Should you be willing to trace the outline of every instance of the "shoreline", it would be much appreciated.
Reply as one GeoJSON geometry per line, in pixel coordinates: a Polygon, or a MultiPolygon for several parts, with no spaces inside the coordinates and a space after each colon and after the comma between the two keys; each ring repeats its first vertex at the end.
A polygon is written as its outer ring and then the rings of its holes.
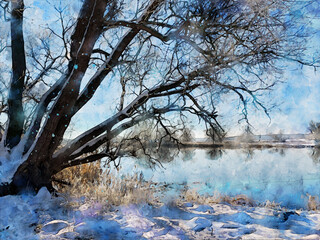
{"type": "MultiPolygon", "coordinates": [[[[227,141],[219,143],[205,142],[184,142],[179,145],[180,148],[216,148],[231,149],[252,148],[260,149],[277,148],[314,148],[319,146],[315,144],[315,143],[311,141],[279,142],[271,142],[267,141],[259,142],[240,142],[230,141],[227,141]]],[[[178,147],[174,144],[166,144],[165,146],[169,148],[175,148],[178,147]]]]}

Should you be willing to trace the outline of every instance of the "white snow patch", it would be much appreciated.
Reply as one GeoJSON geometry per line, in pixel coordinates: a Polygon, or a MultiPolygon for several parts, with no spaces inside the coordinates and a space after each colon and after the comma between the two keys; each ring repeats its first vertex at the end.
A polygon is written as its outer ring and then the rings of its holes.
{"type": "Polygon", "coordinates": [[[9,183],[14,175],[14,174],[18,168],[25,160],[22,156],[23,149],[22,147],[18,145],[18,146],[12,149],[10,155],[7,148],[1,147],[0,148],[0,184],[3,183],[9,183]]]}
{"type": "Polygon", "coordinates": [[[158,207],[144,204],[113,207],[107,211],[101,203],[86,203],[74,208],[64,207],[62,198],[52,197],[46,188],[42,188],[36,196],[28,195],[0,197],[0,239],[75,239],[79,238],[90,239],[217,239],[239,238],[244,239],[273,239],[277,238],[292,239],[317,239],[320,233],[320,211],[304,211],[286,210],[257,207],[234,206],[226,204],[212,204],[208,205],[182,204],[181,207],[169,204],[158,207]]]}

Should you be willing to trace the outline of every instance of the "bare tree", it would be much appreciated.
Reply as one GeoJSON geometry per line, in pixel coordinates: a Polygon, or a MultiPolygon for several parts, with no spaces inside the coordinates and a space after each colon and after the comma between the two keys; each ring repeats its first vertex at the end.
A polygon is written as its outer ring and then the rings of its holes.
{"type": "Polygon", "coordinates": [[[41,47],[37,50],[31,40],[24,37],[24,30],[30,26],[23,26],[25,6],[23,0],[13,0],[3,5],[10,14],[11,32],[11,47],[6,49],[11,51],[12,59],[10,88],[7,99],[8,107],[6,129],[2,143],[1,166],[10,166],[10,171],[0,171],[2,184],[0,195],[17,193],[21,190],[29,187],[36,190],[45,185],[52,191],[52,176],[65,168],[106,158],[113,162],[119,157],[130,153],[125,149],[134,143],[137,148],[148,154],[138,134],[132,134],[132,128],[146,121],[150,122],[152,131],[156,131],[159,147],[165,139],[178,143],[177,132],[183,130],[189,115],[196,115],[210,130],[217,129],[216,133],[221,132],[216,105],[219,100],[219,95],[232,92],[237,95],[242,105],[244,119],[247,120],[247,105],[250,100],[253,104],[267,113],[267,109],[259,99],[261,93],[272,88],[276,82],[275,73],[279,71],[277,62],[283,59],[302,61],[301,33],[295,28],[290,28],[291,17],[290,13],[291,1],[281,0],[255,0],[251,1],[219,0],[210,1],[200,0],[185,1],[167,0],[124,1],[108,0],[84,0],[75,22],[65,14],[63,8],[55,7],[59,18],[58,27],[46,29],[47,37],[39,38],[41,47]],[[114,114],[99,124],[87,130],[65,145],[61,145],[65,133],[72,119],[82,107],[88,104],[103,81],[115,82],[119,85],[118,103],[110,102],[105,104],[114,107],[114,114]],[[42,94],[32,94],[40,84],[45,84],[47,90],[42,94]],[[80,87],[85,78],[89,80],[81,91],[80,87]],[[54,40],[58,41],[51,45],[46,42],[54,40]],[[33,64],[33,71],[27,68],[33,64]],[[32,110],[26,111],[30,105],[32,110]]]}

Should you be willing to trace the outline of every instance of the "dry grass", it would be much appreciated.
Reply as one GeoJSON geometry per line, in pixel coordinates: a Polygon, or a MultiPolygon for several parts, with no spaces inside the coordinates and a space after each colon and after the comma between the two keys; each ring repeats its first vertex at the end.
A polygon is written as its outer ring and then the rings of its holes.
{"type": "Polygon", "coordinates": [[[308,199],[308,203],[307,206],[308,210],[314,211],[316,210],[320,210],[320,205],[319,198],[318,196],[314,196],[307,194],[308,199]]]}
{"type": "Polygon", "coordinates": [[[81,199],[85,199],[86,202],[94,202],[103,203],[103,205],[116,206],[121,205],[141,203],[157,204],[159,200],[154,196],[157,191],[155,185],[151,182],[145,181],[142,174],[138,174],[121,176],[117,173],[103,172],[100,167],[100,163],[95,163],[93,164],[87,164],[80,166],[69,168],[59,173],[56,177],[70,183],[70,185],[56,184],[56,187],[62,196],[65,196],[66,200],[70,205],[75,204],[74,200],[81,199]]]}
{"type": "Polygon", "coordinates": [[[268,200],[264,203],[260,205],[264,206],[263,207],[275,209],[281,209],[280,203],[277,203],[273,201],[272,202],[268,200]]]}
{"type": "MultiPolygon", "coordinates": [[[[273,201],[266,200],[265,202],[259,203],[255,201],[249,197],[243,194],[232,196],[225,195],[218,192],[214,192],[213,195],[200,195],[195,189],[191,189],[185,188],[181,193],[179,198],[176,202],[176,204],[182,206],[186,202],[190,202],[198,204],[210,205],[211,204],[228,204],[234,206],[258,207],[263,207],[276,210],[281,210],[286,209],[279,204],[273,201]]],[[[315,199],[315,197],[310,196],[312,197],[308,199],[315,199]]],[[[318,208],[319,210],[319,201],[317,203],[318,208]]],[[[308,209],[310,209],[308,203],[308,209]]]]}
{"type": "Polygon", "coordinates": [[[194,189],[184,189],[181,193],[179,198],[178,203],[179,204],[186,202],[191,202],[199,204],[210,204],[227,203],[232,205],[251,206],[249,207],[257,206],[257,204],[251,199],[245,195],[237,195],[233,197],[216,192],[213,193],[213,195],[201,195],[194,189]]]}
{"type": "MultiPolygon", "coordinates": [[[[190,202],[200,204],[212,204],[225,203],[236,206],[244,206],[253,207],[257,206],[262,207],[279,210],[287,209],[279,204],[281,203],[272,202],[268,200],[262,203],[258,203],[251,199],[247,196],[242,194],[241,195],[237,195],[233,197],[216,192],[212,195],[201,195],[194,189],[186,189],[181,192],[180,197],[176,202],[177,205],[181,205],[186,202],[190,202]]],[[[306,206],[307,210],[312,211],[320,210],[320,202],[318,196],[314,196],[307,194],[308,201],[306,206]]]]}

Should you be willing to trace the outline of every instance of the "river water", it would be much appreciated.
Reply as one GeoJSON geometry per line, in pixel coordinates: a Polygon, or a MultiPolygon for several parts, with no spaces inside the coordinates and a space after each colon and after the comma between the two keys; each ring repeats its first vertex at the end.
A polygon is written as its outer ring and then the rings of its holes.
{"type": "Polygon", "coordinates": [[[156,167],[153,169],[146,166],[145,162],[141,159],[136,159],[126,158],[121,160],[121,168],[119,172],[121,174],[137,172],[142,172],[145,179],[156,182],[172,184],[172,186],[176,186],[176,193],[179,186],[187,186],[195,189],[201,194],[212,194],[215,192],[232,196],[240,194],[244,194],[256,201],[263,203],[267,200],[275,202],[290,208],[305,208],[308,201],[307,195],[320,196],[320,154],[313,149],[309,148],[293,148],[291,149],[231,149],[223,150],[193,149],[186,149],[181,152],[170,161],[163,160],[163,167],[156,167]]]}

